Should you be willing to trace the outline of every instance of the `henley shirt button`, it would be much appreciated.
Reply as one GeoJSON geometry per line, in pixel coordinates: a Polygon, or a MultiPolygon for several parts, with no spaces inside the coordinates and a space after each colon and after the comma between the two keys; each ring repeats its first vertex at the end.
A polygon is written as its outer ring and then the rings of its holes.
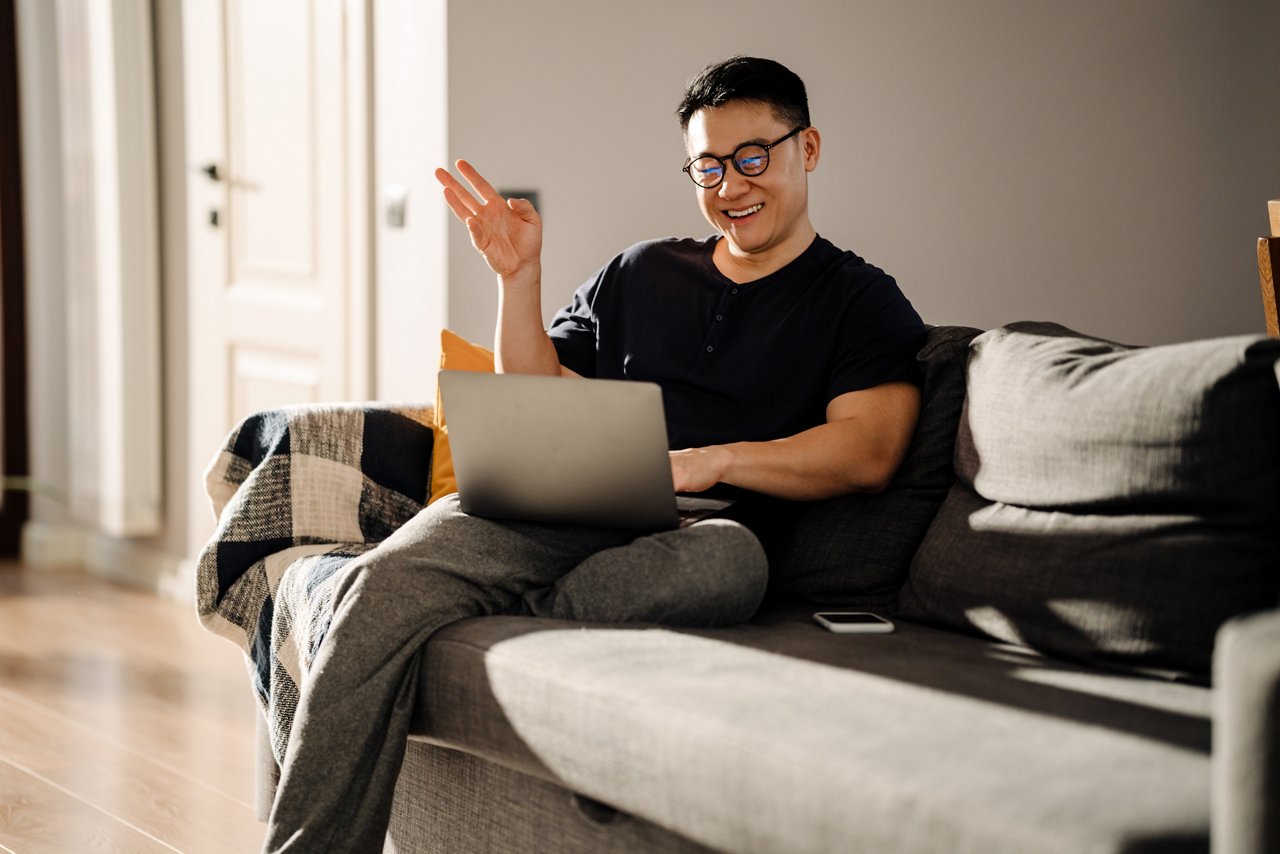
{"type": "Polygon", "coordinates": [[[731,288],[731,294],[734,295],[738,294],[738,292],[739,292],[737,288],[733,288],[732,290],[731,288]]]}
{"type": "Polygon", "coordinates": [[[723,315],[718,313],[715,317],[716,322],[717,321],[722,321],[723,319],[723,315]]]}
{"type": "Polygon", "coordinates": [[[710,353],[714,351],[714,347],[711,345],[707,345],[706,348],[706,352],[710,353]]]}

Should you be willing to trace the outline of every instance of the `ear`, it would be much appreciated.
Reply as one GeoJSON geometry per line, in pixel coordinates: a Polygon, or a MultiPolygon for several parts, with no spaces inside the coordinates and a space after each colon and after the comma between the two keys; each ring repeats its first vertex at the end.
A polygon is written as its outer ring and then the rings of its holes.
{"type": "Polygon", "coordinates": [[[804,156],[804,164],[806,172],[811,172],[815,170],[818,164],[820,157],[821,139],[819,131],[815,127],[810,127],[801,132],[800,139],[804,156]]]}

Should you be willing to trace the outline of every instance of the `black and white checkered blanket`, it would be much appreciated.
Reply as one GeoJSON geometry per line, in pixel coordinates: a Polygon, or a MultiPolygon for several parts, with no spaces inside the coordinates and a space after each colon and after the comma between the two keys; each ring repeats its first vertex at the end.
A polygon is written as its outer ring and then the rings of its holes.
{"type": "Polygon", "coordinates": [[[204,627],[235,642],[246,655],[256,695],[265,714],[277,760],[282,760],[298,698],[298,688],[329,625],[333,583],[337,569],[374,546],[422,509],[428,497],[432,446],[432,408],[428,405],[347,404],[302,406],[253,414],[234,429],[206,471],[206,488],[219,524],[198,561],[197,610],[204,627]]]}

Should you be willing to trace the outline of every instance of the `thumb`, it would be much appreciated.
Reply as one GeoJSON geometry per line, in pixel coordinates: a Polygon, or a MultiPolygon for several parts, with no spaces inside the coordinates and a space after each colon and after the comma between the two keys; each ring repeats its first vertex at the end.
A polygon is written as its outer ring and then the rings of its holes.
{"type": "Polygon", "coordinates": [[[514,198],[507,201],[509,209],[522,219],[528,222],[536,222],[538,219],[538,214],[531,202],[526,199],[520,198],[514,198]]]}

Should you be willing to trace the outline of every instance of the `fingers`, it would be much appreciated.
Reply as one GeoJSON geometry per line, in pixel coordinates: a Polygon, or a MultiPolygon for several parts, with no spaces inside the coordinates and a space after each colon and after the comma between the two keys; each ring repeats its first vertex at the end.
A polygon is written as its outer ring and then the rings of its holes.
{"type": "Polygon", "coordinates": [[[485,203],[500,200],[501,196],[494,188],[469,162],[461,159],[455,162],[459,172],[468,182],[485,203]]]}
{"type": "MultiPolygon", "coordinates": [[[[465,160],[457,160],[456,165],[458,170],[480,197],[478,201],[448,170],[441,168],[435,170],[435,177],[444,189],[444,197],[451,210],[458,219],[465,223],[472,217],[479,216],[484,206],[490,202],[503,201],[502,197],[486,179],[465,160]]],[[[524,221],[537,222],[538,217],[531,204],[525,200],[509,200],[506,206],[524,221]]]]}
{"type": "Polygon", "coordinates": [[[447,189],[451,189],[466,206],[476,214],[484,203],[502,199],[501,197],[488,181],[481,176],[466,160],[457,160],[456,165],[459,172],[467,181],[479,197],[479,201],[445,168],[437,168],[434,174],[439,183],[447,189]]]}
{"type": "Polygon", "coordinates": [[[443,192],[445,200],[451,210],[458,219],[465,223],[469,219],[475,215],[475,212],[468,208],[452,188],[446,187],[443,192]]]}
{"type": "Polygon", "coordinates": [[[434,173],[437,180],[443,187],[446,201],[456,216],[463,221],[468,217],[479,213],[481,205],[448,171],[439,167],[434,173]]]}

